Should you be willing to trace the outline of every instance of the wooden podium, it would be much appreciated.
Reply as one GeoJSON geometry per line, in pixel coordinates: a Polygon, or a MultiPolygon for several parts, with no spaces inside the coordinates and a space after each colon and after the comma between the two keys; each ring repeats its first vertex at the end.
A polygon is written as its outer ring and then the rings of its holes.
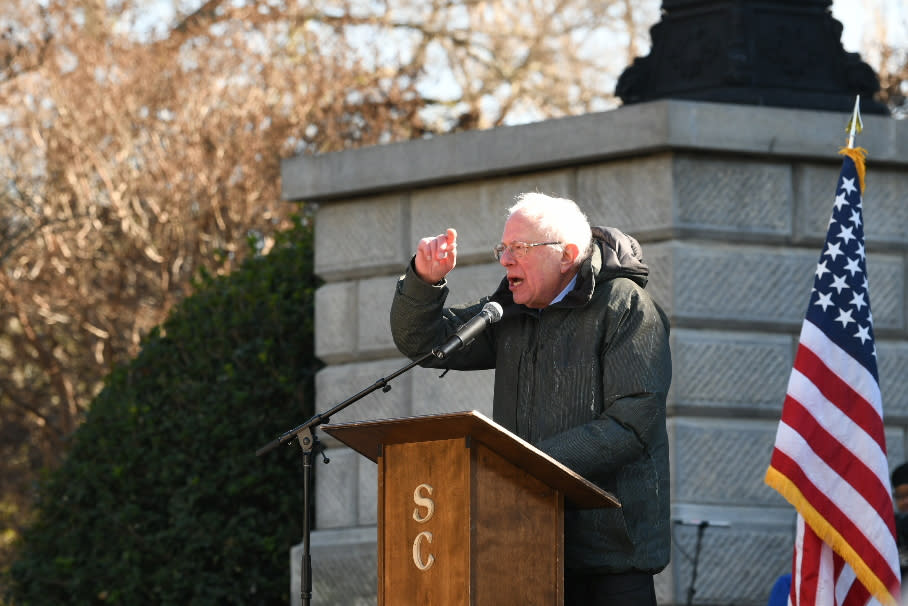
{"type": "Polygon", "coordinates": [[[565,506],[588,508],[621,506],[617,499],[476,411],[458,413],[323,426],[324,431],[378,464],[378,606],[518,606],[563,604],[563,515],[565,506]]]}

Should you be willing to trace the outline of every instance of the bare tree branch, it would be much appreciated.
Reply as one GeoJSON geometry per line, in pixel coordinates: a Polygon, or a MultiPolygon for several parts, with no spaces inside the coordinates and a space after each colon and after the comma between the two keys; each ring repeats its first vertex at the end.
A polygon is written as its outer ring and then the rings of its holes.
{"type": "MultiPolygon", "coordinates": [[[[2,486],[22,486],[66,451],[67,440],[114,365],[138,353],[144,333],[161,324],[174,304],[190,293],[199,269],[226,274],[251,251],[246,243],[251,233],[265,243],[288,224],[294,207],[280,198],[280,159],[292,154],[326,152],[460,130],[583,112],[598,104],[614,103],[612,84],[625,50],[595,48],[599,33],[623,29],[621,0],[417,0],[288,2],[278,10],[267,3],[206,0],[190,12],[143,30],[133,26],[148,4],[139,0],[9,0],[2,10],[8,30],[0,31],[0,181],[0,302],[0,362],[8,371],[0,382],[0,418],[7,427],[27,428],[28,435],[3,433],[11,456],[0,463],[2,486]]],[[[16,497],[21,516],[27,516],[26,496],[16,497]]]]}

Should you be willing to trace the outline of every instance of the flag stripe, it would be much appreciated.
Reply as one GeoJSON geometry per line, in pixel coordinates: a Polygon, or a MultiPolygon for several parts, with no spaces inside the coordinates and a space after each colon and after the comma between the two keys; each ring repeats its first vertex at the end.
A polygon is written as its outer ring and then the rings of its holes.
{"type": "MultiPolygon", "coordinates": [[[[849,449],[854,455],[863,460],[868,461],[868,465],[876,466],[885,461],[885,452],[880,446],[875,434],[881,433],[874,428],[869,427],[867,422],[862,423],[829,401],[818,387],[816,379],[826,376],[821,370],[815,369],[811,372],[812,378],[803,374],[797,367],[792,372],[786,397],[802,406],[805,414],[810,415],[819,425],[843,447],[849,449]]],[[[870,469],[873,477],[885,484],[885,478],[878,477],[876,469],[870,469]]]]}
{"type": "MultiPolygon", "coordinates": [[[[793,559],[792,576],[792,586],[789,598],[789,606],[793,604],[806,604],[810,603],[806,598],[806,586],[807,568],[804,564],[805,557],[804,540],[805,524],[802,516],[799,514],[796,519],[796,535],[793,559]]],[[[811,560],[807,558],[808,564],[811,560]]]]}
{"type": "Polygon", "coordinates": [[[885,440],[882,425],[871,403],[864,399],[825,365],[823,359],[805,347],[799,347],[791,380],[801,379],[793,385],[789,383],[789,394],[793,387],[811,388],[810,403],[813,412],[826,417],[835,416],[836,422],[845,423],[852,429],[859,430],[859,438],[868,437],[874,441],[861,447],[866,451],[885,452],[885,440]],[[846,407],[840,403],[849,402],[850,406],[846,407]]]}
{"type": "MultiPolygon", "coordinates": [[[[875,459],[869,456],[864,458],[857,452],[850,450],[847,443],[843,444],[838,435],[831,433],[826,428],[831,426],[828,422],[818,420],[795,396],[790,396],[784,401],[788,409],[783,412],[782,422],[797,432],[804,441],[810,443],[816,455],[823,459],[830,469],[836,473],[832,480],[846,482],[863,494],[867,502],[874,503],[875,510],[881,516],[888,517],[885,501],[881,501],[882,496],[889,494],[884,483],[868,464],[875,459]],[[842,473],[855,472],[843,477],[842,473]]],[[[780,447],[790,451],[783,443],[780,447]]],[[[810,469],[804,469],[810,475],[810,469]]]]}
{"type": "MultiPolygon", "coordinates": [[[[853,394],[870,405],[871,411],[861,407],[860,412],[867,421],[882,420],[882,409],[879,385],[865,367],[858,363],[824,334],[819,328],[809,321],[805,321],[802,326],[799,341],[799,356],[807,355],[800,350],[805,349],[820,360],[842,386],[833,392],[847,397],[853,394]]],[[[844,409],[853,416],[858,416],[858,411],[850,411],[851,403],[846,400],[832,400],[838,402],[837,406],[844,409]],[[844,406],[844,402],[849,402],[849,406],[844,406]]],[[[880,445],[886,449],[881,435],[880,445]]]]}
{"type": "Polygon", "coordinates": [[[862,492],[867,501],[875,503],[879,514],[888,518],[891,507],[888,476],[879,477],[877,470],[887,468],[885,453],[860,425],[852,423],[852,419],[826,401],[815,385],[795,370],[789,384],[789,394],[786,398],[783,410],[782,421],[791,427],[798,428],[798,433],[808,441],[812,449],[834,468],[840,478],[846,478],[853,486],[862,488],[862,492]]]}
{"type": "MultiPolygon", "coordinates": [[[[855,522],[867,531],[863,522],[879,522],[886,535],[895,531],[887,525],[887,519],[890,508],[885,505],[889,498],[889,493],[874,473],[854,452],[843,446],[836,436],[831,435],[795,398],[786,398],[782,421],[785,425],[798,433],[803,442],[803,447],[807,447],[808,436],[813,451],[828,467],[827,473],[820,477],[813,473],[820,470],[802,465],[801,470],[810,481],[828,495],[838,509],[847,509],[850,499],[860,499],[860,504],[867,507],[854,512],[862,519],[855,522]],[[847,485],[848,491],[842,492],[843,485],[847,485]]],[[[781,450],[788,450],[783,445],[781,450]]]]}
{"type": "Polygon", "coordinates": [[[824,543],[811,529],[807,529],[805,538],[811,546],[811,551],[816,553],[815,557],[818,559],[818,565],[812,581],[816,587],[815,592],[817,605],[834,603],[834,569],[833,554],[828,544],[824,543]]]}
{"type": "Polygon", "coordinates": [[[849,583],[846,588],[845,594],[839,602],[844,606],[864,606],[870,598],[870,594],[864,586],[857,582],[852,571],[849,576],[849,583]]]}
{"type": "Polygon", "coordinates": [[[789,604],[798,604],[802,606],[821,606],[829,604],[837,604],[841,606],[880,606],[880,602],[872,597],[865,587],[860,583],[853,571],[843,559],[839,556],[806,525],[800,514],[797,518],[797,529],[793,562],[792,587],[789,604]]]}

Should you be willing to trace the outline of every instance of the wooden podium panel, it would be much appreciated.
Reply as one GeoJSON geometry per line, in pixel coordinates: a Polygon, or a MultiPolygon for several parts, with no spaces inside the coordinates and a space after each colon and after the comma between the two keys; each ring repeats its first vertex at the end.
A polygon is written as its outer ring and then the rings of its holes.
{"type": "Polygon", "coordinates": [[[379,533],[379,603],[386,606],[427,604],[469,605],[462,589],[469,586],[469,548],[471,532],[469,510],[469,457],[462,438],[424,443],[393,444],[386,447],[380,461],[378,523],[383,531],[379,533]]]}
{"type": "Polygon", "coordinates": [[[475,467],[472,508],[473,530],[472,541],[474,557],[472,584],[480,604],[563,604],[563,494],[516,467],[483,445],[474,448],[473,456],[475,467]]]}
{"type": "Polygon", "coordinates": [[[380,606],[561,606],[563,602],[563,515],[567,497],[575,507],[608,507],[621,506],[615,498],[477,412],[324,426],[325,431],[378,463],[378,601],[380,606]]]}

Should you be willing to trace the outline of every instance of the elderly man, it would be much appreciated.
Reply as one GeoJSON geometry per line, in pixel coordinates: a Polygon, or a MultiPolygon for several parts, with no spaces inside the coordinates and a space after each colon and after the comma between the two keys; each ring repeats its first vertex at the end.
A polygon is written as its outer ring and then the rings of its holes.
{"type": "Polygon", "coordinates": [[[499,423],[620,499],[623,507],[565,512],[565,605],[656,605],[652,576],[666,566],[670,556],[669,469],[665,403],[671,376],[667,318],[644,290],[648,273],[637,241],[613,228],[592,228],[574,201],[532,193],[521,195],[508,212],[501,241],[493,250],[507,274],[493,294],[471,305],[445,308],[447,274],[456,266],[456,231],[422,239],[405,275],[398,282],[391,310],[391,326],[397,348],[412,359],[424,355],[446,339],[491,300],[503,305],[503,317],[468,345],[436,365],[459,370],[496,368],[493,417],[499,423]]]}

